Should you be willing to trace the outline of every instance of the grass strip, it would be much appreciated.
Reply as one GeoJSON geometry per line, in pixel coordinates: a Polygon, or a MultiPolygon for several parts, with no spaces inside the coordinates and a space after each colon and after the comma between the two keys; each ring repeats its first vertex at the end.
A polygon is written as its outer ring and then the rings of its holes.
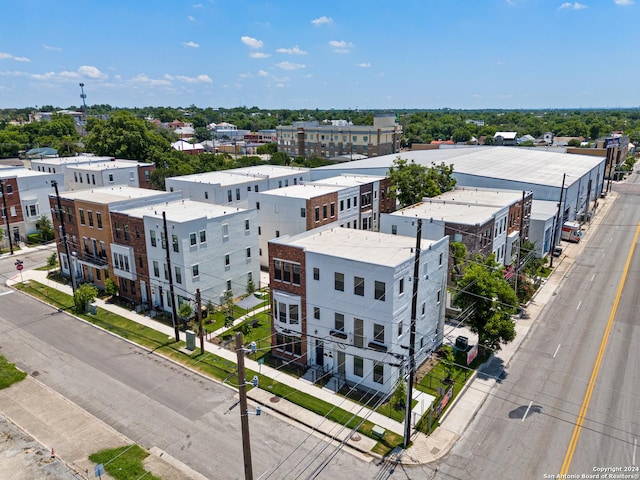
{"type": "Polygon", "coordinates": [[[160,478],[152,474],[145,469],[143,465],[143,460],[150,454],[140,446],[134,445],[125,446],[112,449],[106,449],[90,455],[88,459],[97,464],[102,464],[106,472],[116,480],[134,480],[142,478],[146,480],[161,480],[160,478]]]}

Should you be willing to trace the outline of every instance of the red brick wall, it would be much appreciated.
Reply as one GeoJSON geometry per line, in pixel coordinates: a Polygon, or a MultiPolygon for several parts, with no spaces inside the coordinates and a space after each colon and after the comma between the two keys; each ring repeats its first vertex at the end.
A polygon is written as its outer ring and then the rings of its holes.
{"type": "Polygon", "coordinates": [[[333,222],[337,221],[338,217],[338,196],[337,192],[332,193],[312,198],[306,201],[306,230],[310,230],[333,222]],[[319,221],[315,222],[315,208],[319,206],[319,221]],[[327,218],[324,220],[323,213],[323,206],[327,205],[327,218]],[[331,203],[334,203],[334,217],[331,216],[331,203]]]}
{"type": "Polygon", "coordinates": [[[121,283],[120,278],[115,276],[112,268],[111,272],[120,289],[119,295],[138,304],[142,302],[141,281],[145,282],[147,293],[146,297],[151,303],[151,295],[149,289],[149,274],[145,238],[144,222],[142,218],[132,217],[122,213],[111,212],[111,219],[112,229],[115,233],[115,225],[117,222],[120,226],[120,237],[114,240],[115,243],[132,247],[134,252],[133,259],[135,263],[136,278],[135,283],[135,293],[131,293],[130,283],[129,279],[121,279],[128,282],[128,291],[126,292],[120,287],[121,283]],[[127,224],[129,228],[129,239],[125,239],[124,228],[127,224]],[[142,257],[142,264],[139,262],[142,257]]]}

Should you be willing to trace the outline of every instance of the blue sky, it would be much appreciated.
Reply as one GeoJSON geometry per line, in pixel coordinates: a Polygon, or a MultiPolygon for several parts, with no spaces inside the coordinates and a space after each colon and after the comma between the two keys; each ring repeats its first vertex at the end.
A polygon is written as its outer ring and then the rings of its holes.
{"type": "Polygon", "coordinates": [[[583,0],[565,3],[561,0],[341,0],[282,0],[260,1],[238,0],[0,0],[0,108],[52,105],[62,107],[81,104],[79,82],[84,83],[88,104],[109,104],[116,107],[167,106],[230,107],[352,109],[437,108],[563,108],[636,107],[640,105],[640,71],[637,50],[640,45],[640,0],[583,0]]]}

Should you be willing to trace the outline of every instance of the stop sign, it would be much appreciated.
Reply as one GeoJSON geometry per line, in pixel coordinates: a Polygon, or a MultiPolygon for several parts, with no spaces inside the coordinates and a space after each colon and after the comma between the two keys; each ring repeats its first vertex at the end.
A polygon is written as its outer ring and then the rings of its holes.
{"type": "Polygon", "coordinates": [[[23,264],[21,263],[19,264],[17,264],[16,267],[17,270],[20,271],[23,269],[23,264]]]}

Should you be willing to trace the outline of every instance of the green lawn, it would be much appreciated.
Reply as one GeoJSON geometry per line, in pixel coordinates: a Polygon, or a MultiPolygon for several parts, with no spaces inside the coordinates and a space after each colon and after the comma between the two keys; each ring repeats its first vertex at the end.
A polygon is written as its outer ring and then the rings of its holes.
{"type": "Polygon", "coordinates": [[[142,461],[150,454],[136,444],[112,449],[103,450],[89,456],[89,460],[97,464],[103,464],[105,471],[116,480],[135,480],[143,478],[146,480],[162,480],[144,469],[142,461]]]}
{"type": "Polygon", "coordinates": [[[15,364],[9,362],[5,357],[0,355],[0,389],[6,388],[22,380],[26,377],[26,373],[19,370],[15,367],[15,364]]]}

